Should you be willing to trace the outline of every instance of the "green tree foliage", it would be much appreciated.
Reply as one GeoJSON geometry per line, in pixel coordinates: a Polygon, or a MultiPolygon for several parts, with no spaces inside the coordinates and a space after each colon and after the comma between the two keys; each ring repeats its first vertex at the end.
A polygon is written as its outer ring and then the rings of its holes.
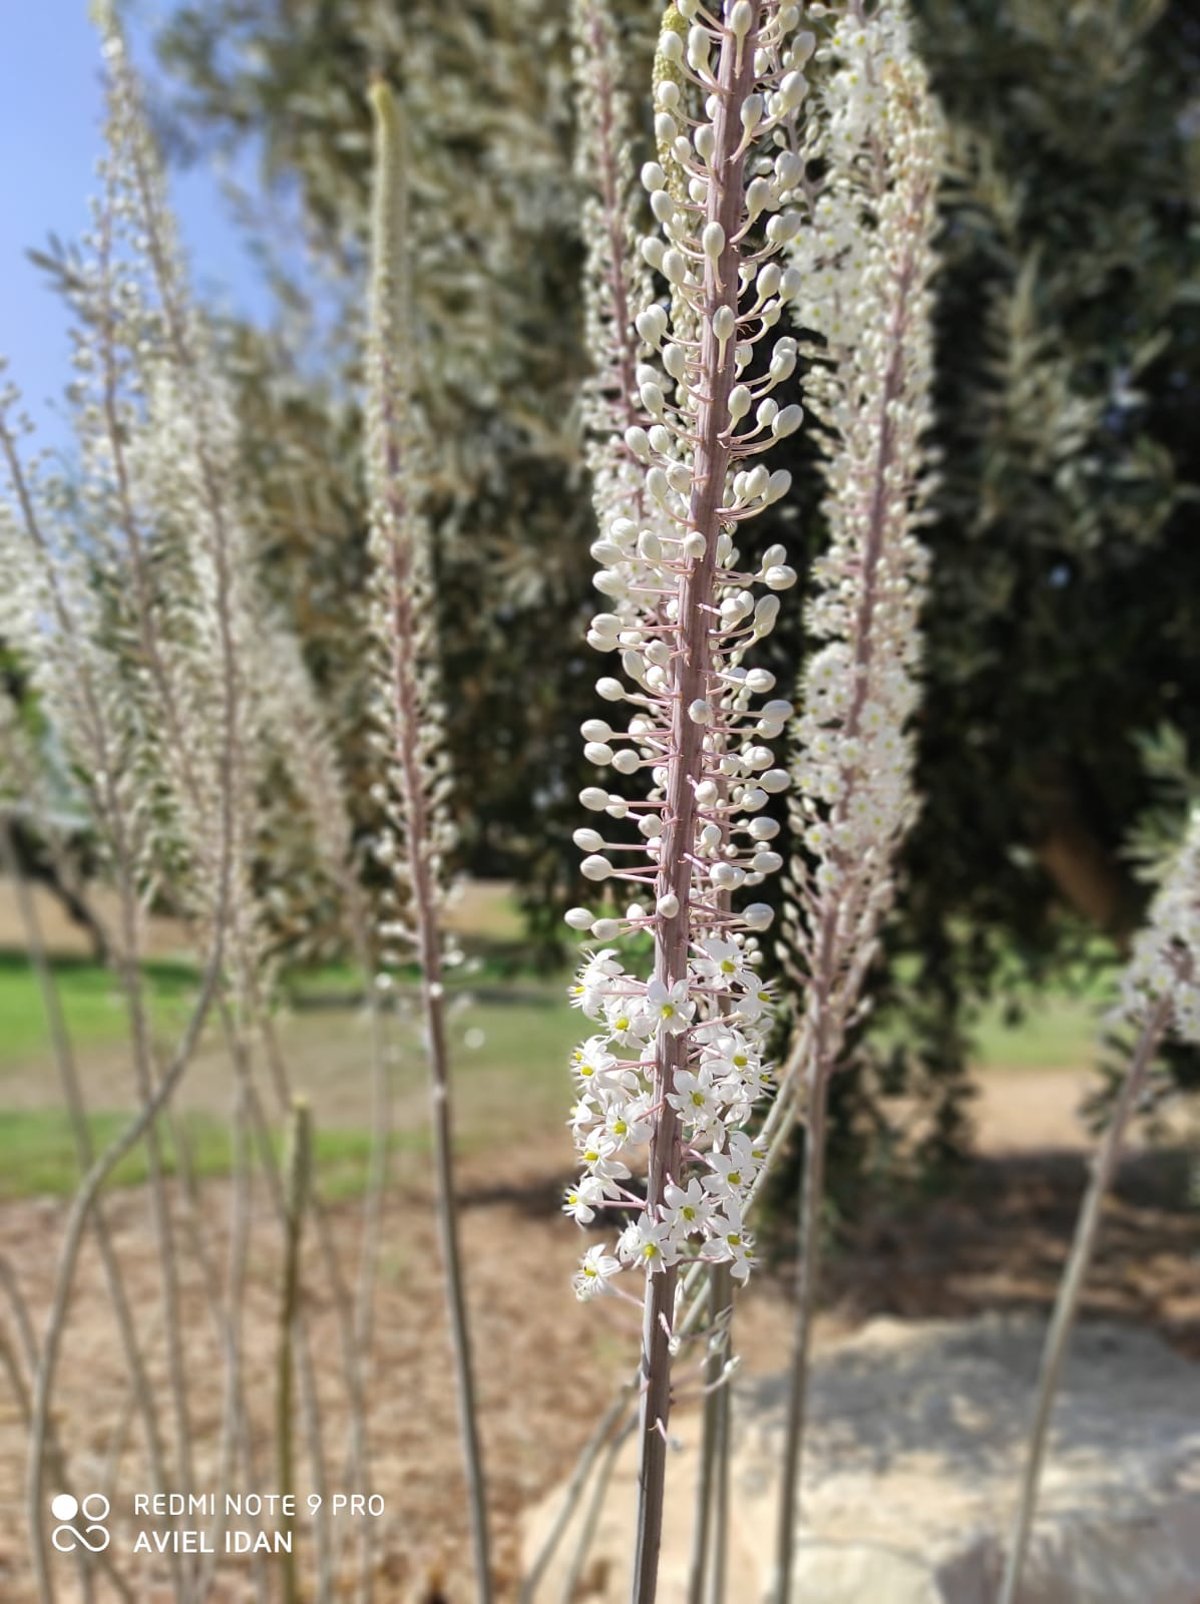
{"type": "MultiPolygon", "coordinates": [[[[1122,939],[1145,897],[1121,852],[1128,829],[1154,798],[1137,739],[1166,723],[1194,754],[1200,748],[1200,544],[1194,539],[1197,466],[1190,447],[1200,394],[1199,27],[1186,0],[918,0],[924,49],[951,128],[954,157],[945,190],[939,335],[941,485],[928,538],[935,557],[919,775],[927,806],[907,852],[907,880],[875,998],[875,1019],[905,1022],[885,1056],[865,1033],[840,1092],[847,1141],[877,1142],[875,1086],[923,1083],[936,1089],[928,1146],[950,1153],[961,1134],[963,1036],[973,1002],[1019,965],[1036,978],[1068,951],[1082,921],[1122,939]]],[[[410,0],[403,8],[353,0],[214,0],[180,7],[161,42],[180,151],[256,141],[266,186],[294,193],[346,327],[355,321],[367,177],[364,84],[374,69],[396,80],[410,109],[422,344],[413,356],[441,457],[439,561],[453,742],[473,868],[518,875],[534,908],[568,900],[575,857],[569,843],[582,767],[577,723],[592,711],[592,667],[582,642],[591,522],[580,460],[576,399],[582,372],[577,189],[571,172],[568,0],[410,0]]],[[[247,439],[278,483],[277,564],[329,685],[352,685],[356,634],[346,606],[361,560],[363,493],[336,402],[294,371],[284,396],[262,349],[246,366],[247,439]],[[303,517],[289,511],[296,463],[302,464],[303,517]]],[[[814,474],[797,446],[795,503],[755,537],[819,549],[814,474]]],[[[622,6],[631,84],[648,83],[654,8],[622,6]]],[[[798,607],[773,646],[777,668],[792,672],[804,649],[798,607]]]]}

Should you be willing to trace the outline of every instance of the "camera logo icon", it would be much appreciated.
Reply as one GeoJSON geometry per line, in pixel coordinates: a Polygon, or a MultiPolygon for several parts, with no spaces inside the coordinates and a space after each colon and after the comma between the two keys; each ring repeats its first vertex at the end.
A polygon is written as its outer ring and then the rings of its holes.
{"type": "Polygon", "coordinates": [[[104,1524],[110,1514],[110,1502],[103,1494],[92,1493],[79,1500],[70,1494],[60,1493],[51,1500],[51,1513],[57,1523],[50,1537],[54,1548],[61,1553],[70,1553],[82,1548],[92,1553],[101,1553],[109,1546],[111,1535],[104,1524]],[[82,1527],[76,1524],[77,1518],[88,1523],[82,1527]]]}

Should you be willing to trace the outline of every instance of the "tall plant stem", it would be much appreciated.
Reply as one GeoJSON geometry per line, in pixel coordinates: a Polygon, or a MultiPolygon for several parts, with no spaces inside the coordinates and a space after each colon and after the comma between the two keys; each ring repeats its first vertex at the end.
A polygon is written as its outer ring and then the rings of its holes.
{"type": "MultiPolygon", "coordinates": [[[[293,1106],[287,1171],[284,1264],[278,1340],[276,1449],[278,1490],[285,1500],[295,1496],[295,1467],[293,1445],[293,1361],[301,1288],[301,1243],[311,1168],[311,1127],[307,1105],[299,1101],[293,1106]]],[[[292,1550],[293,1518],[285,1515],[282,1528],[288,1537],[282,1557],[282,1604],[295,1604],[298,1597],[295,1556],[292,1550]]]]}
{"type": "MultiPolygon", "coordinates": [[[[86,1174],[94,1158],[94,1148],[73,1047],[47,953],[36,906],[14,850],[7,815],[0,813],[0,862],[13,885],[26,940],[26,946],[39,989],[63,1093],[80,1172],[86,1174]]],[[[166,1469],[156,1403],[147,1373],[121,1268],[103,1206],[98,1201],[91,1220],[128,1370],[135,1403],[142,1420],[150,1466],[157,1486],[166,1486],[166,1469]]]]}
{"type": "MultiPolygon", "coordinates": [[[[640,1368],[624,1383],[578,1457],[557,1512],[528,1571],[520,1593],[520,1604],[532,1604],[538,1585],[559,1546],[586,1488],[589,1475],[612,1429],[621,1429],[621,1422],[640,1383],[640,1368]]],[[[766,1184],[786,1150],[795,1122],[799,1067],[804,1058],[803,1035],[799,1035],[779,1075],[779,1089],[758,1137],[768,1153],[750,1188],[744,1216],[749,1220],[766,1184]]],[[[694,1335],[707,1304],[707,1266],[694,1264],[682,1278],[681,1300],[684,1311],[677,1322],[676,1333],[681,1342],[694,1335]]]]}
{"type": "Polygon", "coordinates": [[[809,1094],[806,1120],[798,1250],[798,1280],[793,1353],[785,1431],[785,1444],[780,1489],[775,1578],[773,1593],[775,1604],[787,1604],[791,1597],[803,1443],[806,1424],[809,1371],[814,1323],[818,1304],[828,1105],[828,1076],[823,1073],[819,1059],[814,1058],[809,1077],[809,1094]]]}
{"type": "MultiPolygon", "coordinates": [[[[29,1428],[32,1420],[32,1404],[26,1375],[35,1376],[38,1368],[37,1345],[28,1311],[8,1262],[0,1257],[0,1282],[12,1310],[21,1355],[8,1340],[4,1327],[0,1324],[0,1362],[8,1372],[19,1413],[29,1428]]],[[[49,1469],[60,1492],[71,1493],[73,1489],[66,1458],[55,1430],[47,1432],[45,1451],[49,1469]]],[[[107,1551],[98,1556],[100,1564],[123,1604],[133,1604],[132,1592],[107,1551]]],[[[93,1594],[89,1555],[82,1549],[76,1549],[83,1604],[92,1604],[93,1594]]]]}
{"type": "Polygon", "coordinates": [[[732,1399],[731,1382],[723,1374],[731,1352],[733,1306],[733,1279],[728,1265],[715,1266],[714,1304],[717,1325],[716,1384],[712,1396],[714,1404],[711,1429],[713,1433],[711,1507],[710,1521],[711,1535],[708,1563],[707,1604],[723,1604],[726,1597],[729,1523],[729,1489],[732,1399]]]}
{"type": "Polygon", "coordinates": [[[729,1335],[732,1312],[732,1279],[727,1264],[713,1264],[709,1269],[707,1295],[710,1329],[703,1372],[705,1393],[691,1560],[689,1565],[688,1604],[718,1604],[724,1593],[723,1561],[724,1551],[720,1489],[724,1477],[723,1450],[727,1448],[728,1388],[722,1379],[729,1352],[729,1335]]]}
{"type": "Polygon", "coordinates": [[[1021,1574],[1028,1551],[1053,1406],[1081,1296],[1099,1231],[1105,1198],[1112,1184],[1130,1119],[1135,1111],[1150,1066],[1169,1023],[1171,1002],[1163,997],[1147,1019],[1138,1038],[1107,1129],[1093,1158],[1091,1179],[1080,1209],[1071,1249],[1060,1284],[1043,1351],[1033,1416],[1027,1441],[1025,1463],[998,1604],[1016,1604],[1021,1574]]]}
{"type": "Polygon", "coordinates": [[[425,620],[417,612],[421,573],[417,518],[409,500],[411,467],[405,457],[411,430],[408,384],[390,342],[412,337],[407,288],[404,169],[400,115],[390,91],[380,82],[370,91],[378,138],[375,226],[376,251],[372,340],[376,377],[372,398],[375,416],[377,512],[383,538],[380,560],[386,596],[387,691],[393,740],[392,758],[403,815],[403,854],[410,900],[409,914],[421,976],[421,1006],[429,1071],[438,1232],[455,1373],[479,1604],[491,1604],[492,1590],[484,1473],[461,1254],[454,1174],[450,1078],[445,1026],[442,945],[434,864],[436,830],[422,747],[427,708],[422,689],[428,667],[421,645],[432,642],[425,620]]]}
{"type": "Polygon", "coordinates": [[[100,1191],[116,1166],[143,1137],[173,1095],[195,1051],[219,982],[223,957],[221,933],[218,926],[197,1001],[168,1068],[147,1102],[91,1165],[73,1199],[68,1212],[33,1393],[26,1493],[35,1581],[40,1604],[53,1604],[54,1595],[46,1548],[44,1506],[45,1457],[51,1418],[50,1403],[75,1272],[83,1238],[100,1191]]]}
{"type": "MultiPolygon", "coordinates": [[[[710,658],[708,614],[713,594],[721,507],[729,464],[729,398],[735,375],[735,341],[718,342],[712,323],[719,308],[738,310],[738,250],[734,242],[744,208],[744,151],[740,111],[754,77],[756,24],[742,38],[725,31],[722,38],[713,129],[716,156],[706,204],[709,220],[721,226],[725,244],[716,259],[706,258],[704,272],[705,318],[703,324],[689,526],[705,536],[705,555],[685,567],[678,585],[680,657],[676,669],[662,849],[655,897],[675,897],[678,913],[657,923],[655,931],[655,977],[667,987],[687,979],[691,917],[692,859],[696,821],[695,786],[702,770],[702,728],[687,715],[690,704],[706,695],[710,658]]],[[[670,1410],[671,1335],[677,1274],[671,1266],[647,1277],[644,1303],[641,1364],[642,1395],[635,1549],[632,1604],[654,1604],[661,1542],[668,1426],[670,1410]]],[[[666,1099],[688,1058],[687,1036],[659,1032],[656,1060],[657,1089],[662,1108],[651,1141],[646,1208],[657,1216],[664,1204],[666,1187],[680,1168],[679,1117],[666,1099]]]]}

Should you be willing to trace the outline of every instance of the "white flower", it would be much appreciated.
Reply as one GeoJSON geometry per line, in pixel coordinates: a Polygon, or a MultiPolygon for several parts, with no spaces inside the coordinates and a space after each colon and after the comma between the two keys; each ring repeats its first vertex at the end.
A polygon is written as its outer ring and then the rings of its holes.
{"type": "Polygon", "coordinates": [[[618,1156],[620,1145],[606,1134],[593,1132],[584,1142],[580,1150],[580,1158],[591,1174],[602,1180],[612,1180],[629,1178],[631,1172],[618,1156]]]}
{"type": "Polygon", "coordinates": [[[656,978],[648,982],[645,999],[647,1015],[655,1027],[661,1027],[670,1035],[677,1035],[687,1030],[695,1012],[695,1005],[689,995],[689,984],[686,979],[674,982],[669,988],[656,978]]]}
{"type": "Polygon", "coordinates": [[[747,1280],[753,1260],[753,1239],[745,1231],[740,1204],[731,1199],[725,1202],[721,1211],[709,1223],[709,1240],[711,1257],[731,1264],[731,1273],[734,1279],[743,1282],[747,1280]]]}
{"type": "Polygon", "coordinates": [[[684,1123],[690,1126],[702,1128],[712,1122],[716,1114],[718,1102],[711,1071],[702,1064],[695,1073],[688,1071],[677,1071],[674,1081],[674,1090],[668,1094],[667,1101],[679,1114],[684,1123]]]}
{"type": "Polygon", "coordinates": [[[702,957],[698,960],[696,966],[697,972],[713,983],[726,988],[736,985],[752,985],[757,977],[746,972],[744,951],[737,942],[715,938],[710,938],[701,944],[702,957]]]}
{"type": "Polygon", "coordinates": [[[592,1019],[601,1017],[606,999],[613,989],[613,981],[623,973],[623,965],[613,957],[613,949],[603,949],[598,952],[587,956],[569,990],[570,1005],[579,1008],[592,1019]]]}
{"type": "Polygon", "coordinates": [[[751,1184],[758,1167],[750,1137],[742,1132],[734,1132],[728,1138],[726,1152],[713,1150],[706,1157],[714,1173],[704,1178],[703,1186],[716,1195],[740,1194],[751,1184]]]}
{"type": "Polygon", "coordinates": [[[589,1176],[565,1189],[563,1210],[574,1218],[581,1225],[589,1224],[595,1219],[596,1207],[604,1198],[604,1184],[597,1176],[589,1176]]]}
{"type": "Polygon", "coordinates": [[[644,995],[625,994],[609,998],[604,1005],[604,1015],[613,1042],[621,1047],[641,1049],[647,1039],[653,1032],[654,1026],[646,1011],[644,995]]]}
{"type": "Polygon", "coordinates": [[[603,1245],[595,1245],[587,1250],[573,1280],[575,1294],[581,1301],[585,1301],[607,1290],[606,1282],[621,1269],[619,1261],[608,1253],[603,1245]]]}
{"type": "Polygon", "coordinates": [[[618,1240],[617,1252],[627,1262],[637,1262],[650,1273],[658,1273],[677,1258],[677,1252],[671,1240],[670,1223],[664,1220],[651,1220],[646,1212],[635,1221],[630,1222],[618,1240]]]}
{"type": "Polygon", "coordinates": [[[664,1195],[667,1219],[673,1240],[680,1244],[691,1235],[703,1229],[712,1215],[715,1207],[714,1200],[704,1191],[699,1180],[693,1176],[684,1189],[672,1183],[667,1185],[664,1195]]]}

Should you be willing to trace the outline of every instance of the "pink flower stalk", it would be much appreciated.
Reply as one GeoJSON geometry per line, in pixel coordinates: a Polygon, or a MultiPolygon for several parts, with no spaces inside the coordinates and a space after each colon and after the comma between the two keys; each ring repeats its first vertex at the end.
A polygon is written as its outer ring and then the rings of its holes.
{"type": "Polygon", "coordinates": [[[822,338],[805,390],[822,427],[830,546],[815,565],[807,628],[820,645],[801,675],[791,809],[796,841],[780,953],[806,1004],[789,1067],[804,1077],[806,1132],[796,1342],[782,1482],[774,1596],[782,1604],[790,1598],[811,1329],[817,1300],[828,1089],[893,897],[896,856],[917,812],[911,718],[918,702],[919,614],[928,559],[915,534],[928,484],[924,437],[931,420],[931,298],[942,129],[922,67],[912,51],[903,0],[887,0],[868,16],[860,0],[850,0],[825,47],[832,69],[823,91],[825,170],[809,230],[797,237],[792,257],[804,280],[795,316],[822,338]]]}
{"type": "Polygon", "coordinates": [[[447,805],[450,781],[442,731],[435,608],[427,527],[421,510],[417,467],[420,427],[413,396],[414,353],[408,264],[405,157],[399,108],[386,85],[376,84],[370,92],[376,132],[367,423],[373,581],[372,621],[377,645],[376,705],[387,780],[378,789],[389,819],[377,853],[394,877],[398,894],[389,894],[391,916],[379,930],[396,955],[405,946],[416,956],[421,972],[421,1007],[430,1078],[438,1226],[455,1371],[478,1599],[487,1604],[492,1595],[484,1470],[478,1427],[473,1363],[458,1230],[444,991],[444,955],[441,916],[445,886],[445,855],[455,839],[447,805]]]}
{"type": "Polygon", "coordinates": [[[643,242],[642,257],[670,286],[670,302],[652,301],[635,320],[651,359],[638,363],[636,403],[651,422],[627,424],[622,441],[641,468],[629,495],[602,499],[596,585],[609,607],[594,618],[588,639],[601,651],[618,653],[620,673],[598,681],[601,698],[628,711],[623,728],[595,718],[582,727],[588,759],[630,781],[644,774],[649,788],[588,786],[580,798],[587,809],[626,828],[578,830],[585,878],[622,887],[625,909],[572,909],[567,922],[603,942],[642,931],[654,937],[653,973],[637,976],[609,946],[585,957],[575,996],[598,1030],[574,1055],[579,1098],[572,1121],[585,1175],[567,1203],[572,1213],[636,1204],[636,1216],[615,1245],[591,1249],[575,1282],[581,1297],[610,1289],[623,1267],[645,1271],[642,1361],[642,1457],[634,1598],[654,1599],[661,1523],[676,1277],[680,1263],[726,1263],[744,1281],[753,1258],[741,1211],[762,1156],[741,1129],[770,1077],[764,1053],[773,1000],[759,977],[757,934],[771,922],[767,905],[730,906],[782,866],[764,805],[789,782],[770,747],[794,712],[789,701],[768,699],[774,676],[746,666],[745,655],[774,626],[781,592],[796,582],[782,546],[748,566],[734,543],[738,526],[787,493],[791,477],[757,460],[802,421],[798,405],[781,407],[771,393],[795,371],[798,343],[772,335],[801,279],[780,260],[801,226],[806,151],[795,128],[815,39],[799,29],[800,7],[777,0],[728,0],[719,20],[691,0],[680,0],[661,37],[655,132],[667,162],[649,162],[641,174],[660,230],[643,242]],[[650,1155],[644,1203],[628,1187],[631,1159],[643,1144],[650,1155]]]}

